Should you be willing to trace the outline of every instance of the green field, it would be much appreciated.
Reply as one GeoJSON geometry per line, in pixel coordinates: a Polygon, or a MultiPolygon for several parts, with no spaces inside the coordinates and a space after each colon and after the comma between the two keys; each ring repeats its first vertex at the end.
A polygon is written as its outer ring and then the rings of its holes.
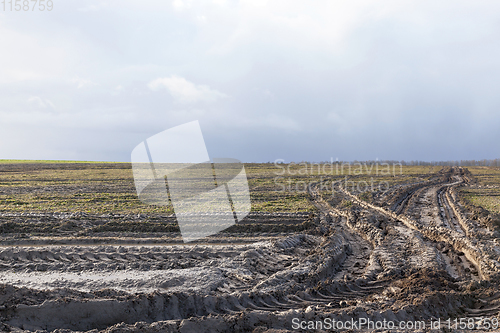
{"type": "Polygon", "coordinates": [[[8,159],[0,159],[0,164],[27,164],[25,163],[34,164],[64,164],[62,163],[78,164],[97,163],[101,164],[104,163],[127,163],[125,162],[117,162],[95,161],[85,161],[63,160],[28,160],[8,159]]]}
{"type": "Polygon", "coordinates": [[[478,181],[477,187],[461,189],[465,198],[473,205],[482,207],[492,213],[496,214],[500,214],[500,167],[467,167],[478,181]]]}
{"type": "MultiPolygon", "coordinates": [[[[171,206],[156,206],[143,204],[137,197],[130,163],[110,163],[59,161],[34,161],[0,160],[0,212],[82,212],[94,214],[116,213],[123,214],[169,214],[173,212],[171,206]]],[[[252,211],[273,212],[313,212],[314,208],[309,201],[306,189],[309,184],[320,182],[324,184],[323,194],[331,194],[331,183],[335,181],[347,182],[348,190],[365,193],[381,190],[369,184],[385,184],[389,186],[426,180],[430,173],[437,172],[441,167],[418,166],[388,167],[361,166],[349,165],[312,164],[308,163],[296,164],[246,163],[245,168],[250,188],[252,211]]]]}

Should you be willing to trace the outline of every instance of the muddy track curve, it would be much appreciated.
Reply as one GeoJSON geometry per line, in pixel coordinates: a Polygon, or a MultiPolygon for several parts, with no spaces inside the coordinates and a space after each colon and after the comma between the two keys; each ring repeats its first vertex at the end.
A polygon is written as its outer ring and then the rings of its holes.
{"type": "MultiPolygon", "coordinates": [[[[387,209],[367,203],[340,187],[338,190],[361,207],[365,214],[382,215],[390,219],[393,225],[397,225],[400,221],[406,228],[406,232],[413,230],[425,239],[425,243],[433,249],[437,256],[431,259],[427,264],[437,261],[453,278],[464,283],[471,280],[498,282],[500,264],[497,246],[488,230],[467,218],[456,199],[456,188],[471,183],[471,177],[461,168],[450,168],[440,179],[403,187],[393,195],[391,209],[387,209]]],[[[500,309],[498,303],[499,295],[495,295],[486,300],[480,299],[477,306],[481,309],[465,309],[468,314],[483,315],[499,314],[500,309]]],[[[344,213],[332,209],[332,213],[347,216],[344,213]]],[[[376,233],[372,231],[370,237],[375,238],[376,233]]]]}

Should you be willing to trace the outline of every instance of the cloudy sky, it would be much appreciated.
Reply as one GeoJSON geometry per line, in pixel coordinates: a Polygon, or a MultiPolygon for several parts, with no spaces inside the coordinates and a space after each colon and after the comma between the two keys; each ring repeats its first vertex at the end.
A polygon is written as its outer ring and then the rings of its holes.
{"type": "Polygon", "coordinates": [[[141,1],[53,0],[53,11],[11,11],[0,6],[0,159],[55,159],[129,161],[132,149],[143,140],[166,129],[199,119],[210,157],[235,157],[245,162],[274,160],[297,161],[386,159],[425,160],[500,158],[500,1],[319,0],[315,1],[275,0],[205,0],[141,1]]]}

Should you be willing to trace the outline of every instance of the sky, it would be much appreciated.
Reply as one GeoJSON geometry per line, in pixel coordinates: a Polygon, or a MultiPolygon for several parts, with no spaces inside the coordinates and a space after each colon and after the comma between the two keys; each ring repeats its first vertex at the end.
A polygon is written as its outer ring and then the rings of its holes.
{"type": "Polygon", "coordinates": [[[500,1],[319,0],[315,1],[277,0],[210,0],[136,1],[52,0],[52,10],[11,11],[0,4],[0,159],[42,159],[130,161],[132,150],[144,140],[162,131],[198,119],[210,158],[236,158],[244,162],[348,160],[424,160],[428,161],[500,158],[500,1]]]}

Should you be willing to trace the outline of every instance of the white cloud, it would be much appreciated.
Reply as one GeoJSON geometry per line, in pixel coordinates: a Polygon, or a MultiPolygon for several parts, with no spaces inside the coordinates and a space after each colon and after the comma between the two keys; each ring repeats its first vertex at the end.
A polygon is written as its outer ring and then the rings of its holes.
{"type": "Polygon", "coordinates": [[[181,11],[185,9],[189,9],[191,6],[191,1],[189,0],[173,0],[172,3],[172,5],[176,10],[181,11]]]}
{"type": "Polygon", "coordinates": [[[207,17],[204,15],[199,15],[195,18],[201,23],[206,23],[207,21],[207,17]]]}
{"type": "Polygon", "coordinates": [[[77,84],[77,88],[79,89],[83,88],[87,86],[97,86],[98,84],[92,81],[87,79],[83,79],[77,76],[78,77],[74,77],[71,81],[72,83],[77,84]]]}
{"type": "Polygon", "coordinates": [[[32,96],[28,98],[28,103],[39,107],[44,109],[48,107],[51,107],[53,110],[54,108],[54,104],[48,99],[42,99],[41,97],[37,96],[32,96]]]}
{"type": "Polygon", "coordinates": [[[60,43],[52,43],[52,35],[45,39],[37,38],[35,33],[30,32],[25,29],[17,29],[10,27],[4,22],[0,22],[0,45],[2,45],[0,55],[0,62],[6,66],[0,66],[0,83],[7,83],[48,79],[63,76],[67,70],[71,53],[66,44],[60,43]]]}
{"type": "Polygon", "coordinates": [[[174,76],[163,78],[159,78],[152,81],[147,85],[152,91],[157,91],[163,88],[167,89],[168,91],[177,102],[184,103],[209,102],[213,102],[219,99],[227,97],[226,95],[205,85],[195,85],[194,83],[190,82],[184,78],[173,75],[174,76]]]}

